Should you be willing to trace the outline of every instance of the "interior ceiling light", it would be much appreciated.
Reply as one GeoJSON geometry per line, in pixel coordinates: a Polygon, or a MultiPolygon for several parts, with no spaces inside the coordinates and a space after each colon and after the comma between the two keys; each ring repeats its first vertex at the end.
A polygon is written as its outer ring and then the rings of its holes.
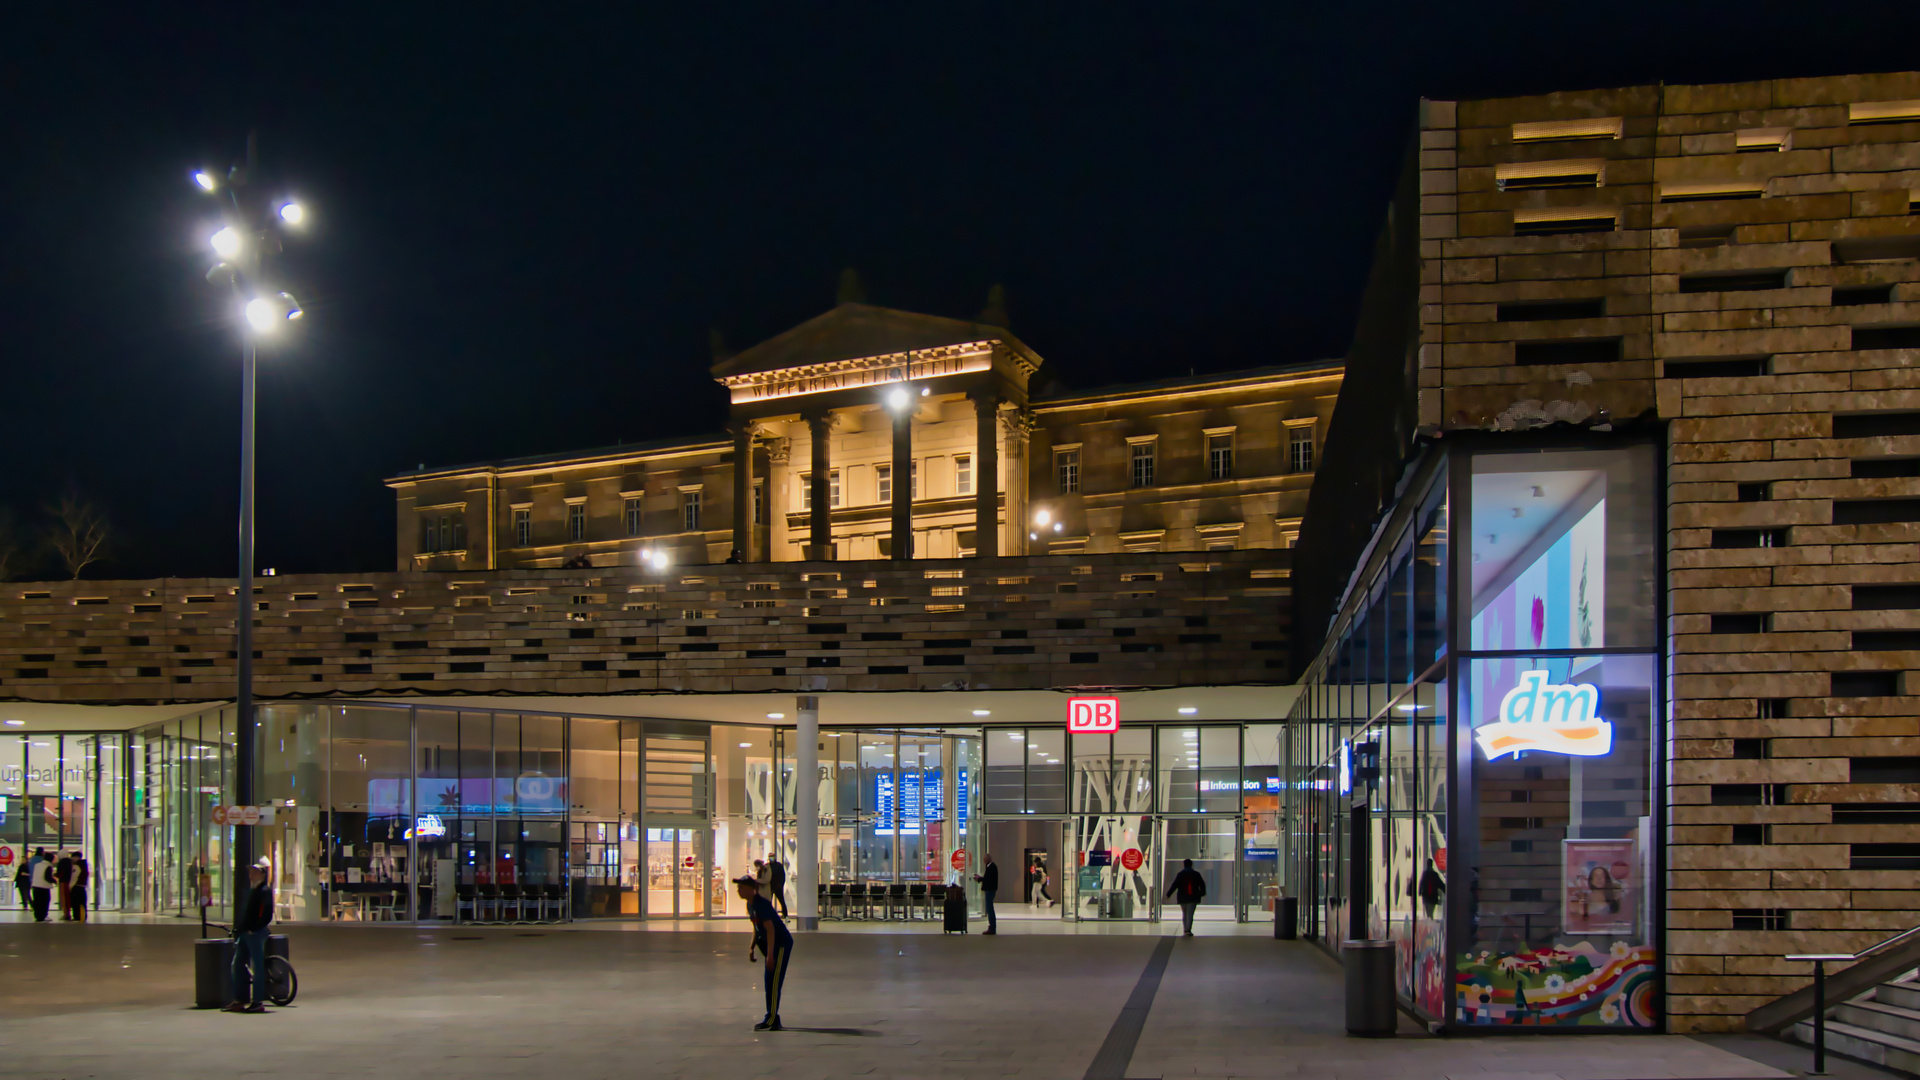
{"type": "Polygon", "coordinates": [[[766,714],[766,718],[773,720],[780,720],[785,718],[785,714],[781,712],[770,712],[766,714]]]}
{"type": "Polygon", "coordinates": [[[1180,715],[1186,716],[1195,715],[1198,711],[1197,707],[1189,706],[1182,706],[1177,710],[1180,715]]]}
{"type": "Polygon", "coordinates": [[[990,710],[982,709],[972,709],[972,715],[978,717],[986,717],[991,715],[990,710]]]}

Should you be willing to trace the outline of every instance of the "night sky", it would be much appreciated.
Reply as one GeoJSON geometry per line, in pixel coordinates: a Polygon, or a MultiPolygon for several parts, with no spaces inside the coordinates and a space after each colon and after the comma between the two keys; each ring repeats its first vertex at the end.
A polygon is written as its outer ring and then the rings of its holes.
{"type": "Polygon", "coordinates": [[[392,567],[392,498],[379,481],[400,470],[718,430],[724,398],[706,374],[711,330],[737,350],[831,307],[841,268],[857,267],[872,303],[971,318],[994,282],[1005,283],[1013,330],[1049,361],[1041,379],[1074,387],[1339,356],[1347,344],[1372,242],[1420,97],[1474,97],[1650,82],[1698,82],[1912,68],[1920,13],[1908,6],[1791,4],[1237,5],[637,5],[629,16],[572,17],[568,6],[345,6],[108,5],[94,21],[12,11],[0,51],[0,378],[6,439],[0,498],[22,543],[34,544],[47,502],[68,485],[104,506],[115,526],[110,558],[88,577],[231,574],[238,467],[238,347],[232,312],[203,280],[217,208],[188,181],[193,168],[233,162],[250,127],[258,128],[266,183],[304,199],[314,220],[275,271],[308,310],[285,346],[262,356],[259,565],[288,572],[392,567]]]}

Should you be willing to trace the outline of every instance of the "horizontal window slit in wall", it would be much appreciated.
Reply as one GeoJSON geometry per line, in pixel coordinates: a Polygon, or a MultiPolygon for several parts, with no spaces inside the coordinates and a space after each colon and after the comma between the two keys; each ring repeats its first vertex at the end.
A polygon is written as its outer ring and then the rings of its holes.
{"type": "MultiPolygon", "coordinates": [[[[1903,630],[1855,630],[1851,636],[1851,646],[1854,651],[1920,651],[1920,629],[1903,630]]],[[[1920,783],[1920,773],[1916,773],[1913,782],[1920,783]]]]}
{"type": "Polygon", "coordinates": [[[1503,191],[1567,188],[1595,188],[1603,186],[1605,163],[1599,160],[1559,160],[1527,163],[1509,163],[1497,165],[1495,172],[1496,187],[1503,191]]]}
{"type": "Polygon", "coordinates": [[[1898,696],[1900,671],[1846,671],[1830,673],[1830,697],[1887,697],[1898,696]]]}
{"type": "Polygon", "coordinates": [[[1920,100],[1895,100],[1891,101],[1859,102],[1848,104],[1848,124],[1853,125],[1896,123],[1920,120],[1920,100]]]}
{"type": "Polygon", "coordinates": [[[1662,377],[1671,379],[1743,377],[1756,377],[1770,374],[1771,357],[1764,356],[1746,357],[1676,358],[1662,361],[1662,377]]]}
{"type": "Polygon", "coordinates": [[[1583,338],[1547,341],[1515,342],[1514,361],[1516,365],[1583,365],[1615,362],[1620,359],[1620,338],[1583,338]]]}
{"type": "Polygon", "coordinates": [[[1835,415],[1832,419],[1833,438],[1840,439],[1895,437],[1920,435],[1920,412],[1888,411],[1835,415]]]}
{"type": "Polygon", "coordinates": [[[1787,528],[1714,529],[1711,534],[1710,547],[1716,549],[1739,549],[1784,547],[1788,544],[1787,528]]]}
{"type": "Polygon", "coordinates": [[[1850,477],[1863,479],[1908,478],[1920,477],[1920,457],[1887,457],[1889,458],[1855,459],[1850,462],[1850,477]]]}
{"type": "Polygon", "coordinates": [[[1679,291],[1683,294],[1694,294],[1712,292],[1757,291],[1781,289],[1789,286],[1789,275],[1786,269],[1732,273],[1687,275],[1679,279],[1679,291]]]}
{"type": "Polygon", "coordinates": [[[1920,348],[1920,326],[1882,326],[1878,327],[1853,327],[1851,345],[1854,350],[1866,351],[1871,350],[1911,349],[1920,348]]]}
{"type": "Polygon", "coordinates": [[[1865,499],[1861,500],[1834,500],[1832,511],[1832,525],[1863,525],[1920,522],[1920,499],[1865,499]]]}
{"type": "Polygon", "coordinates": [[[1904,802],[1880,802],[1868,804],[1835,804],[1832,808],[1832,824],[1843,824],[1920,824],[1920,803],[1904,802]]]}
{"type": "Polygon", "coordinates": [[[1587,299],[1501,303],[1497,307],[1496,316],[1498,321],[1506,322],[1529,321],[1554,321],[1572,319],[1598,318],[1604,316],[1604,300],[1600,298],[1587,299]]]}
{"type": "Polygon", "coordinates": [[[1740,153],[1777,152],[1787,149],[1791,134],[1791,128],[1758,128],[1741,130],[1736,133],[1735,149],[1740,153]]]}
{"type": "Polygon", "coordinates": [[[1920,870],[1920,844],[1906,843],[1879,843],[1875,844],[1850,844],[1850,870],[1898,870],[1905,871],[1920,870]]]}
{"type": "Polygon", "coordinates": [[[1524,216],[1516,211],[1513,221],[1513,235],[1518,236],[1541,236],[1615,232],[1618,228],[1618,216],[1612,213],[1570,216],[1559,214],[1551,216],[1524,216]]]}
{"type": "Polygon", "coordinates": [[[1889,610],[1920,609],[1920,584],[1889,584],[1885,585],[1854,585],[1851,589],[1851,610],[1889,610]]]}
{"type": "Polygon", "coordinates": [[[1734,225],[1713,225],[1711,226],[1687,227],[1678,230],[1679,247],[1684,248],[1706,248],[1723,246],[1732,241],[1734,225]]]}
{"type": "Polygon", "coordinates": [[[1843,287],[1837,286],[1831,290],[1831,305],[1836,306],[1859,306],[1891,303],[1893,288],[1892,284],[1843,287]]]}
{"type": "Polygon", "coordinates": [[[1765,184],[1732,183],[1662,185],[1659,192],[1659,202],[1666,203],[1727,200],[1756,199],[1763,197],[1765,184]]]}
{"type": "Polygon", "coordinates": [[[1566,140],[1604,139],[1620,139],[1623,132],[1623,117],[1606,117],[1572,120],[1558,120],[1518,123],[1512,124],[1511,137],[1515,143],[1529,143],[1566,140]]]}
{"type": "Polygon", "coordinates": [[[1831,262],[1846,265],[1898,262],[1920,259],[1920,236],[1893,236],[1889,237],[1857,237],[1836,239],[1830,243],[1831,262]]]}

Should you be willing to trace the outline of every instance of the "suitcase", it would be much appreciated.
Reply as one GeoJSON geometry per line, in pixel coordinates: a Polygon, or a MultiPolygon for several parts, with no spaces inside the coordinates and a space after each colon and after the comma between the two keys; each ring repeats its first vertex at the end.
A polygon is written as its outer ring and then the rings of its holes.
{"type": "Polygon", "coordinates": [[[967,933],[968,912],[964,889],[957,886],[948,887],[943,904],[943,912],[944,918],[943,933],[967,933]]]}

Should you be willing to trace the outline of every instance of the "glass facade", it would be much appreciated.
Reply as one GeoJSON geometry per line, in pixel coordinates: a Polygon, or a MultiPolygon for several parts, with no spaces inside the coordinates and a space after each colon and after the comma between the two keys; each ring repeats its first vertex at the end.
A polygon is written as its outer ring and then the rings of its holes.
{"type": "Polygon", "coordinates": [[[1462,1027],[1659,1029],[1659,807],[1650,794],[1660,761],[1662,703],[1656,450],[1650,443],[1479,452],[1457,446],[1429,456],[1379,533],[1312,668],[1285,732],[1286,850],[1305,933],[1334,948],[1351,939],[1389,939],[1397,944],[1399,993],[1407,1006],[1426,1019],[1462,1027]]]}
{"type": "Polygon", "coordinates": [[[1283,873],[1278,857],[1281,777],[1279,724],[1167,722],[1130,724],[1111,734],[1069,734],[1063,727],[995,727],[984,730],[983,811],[990,850],[1001,869],[1000,905],[1024,903],[1052,917],[1086,920],[1160,919],[1168,881],[1188,858],[1207,883],[1207,893],[1196,917],[1240,921],[1272,911],[1283,873]]]}

